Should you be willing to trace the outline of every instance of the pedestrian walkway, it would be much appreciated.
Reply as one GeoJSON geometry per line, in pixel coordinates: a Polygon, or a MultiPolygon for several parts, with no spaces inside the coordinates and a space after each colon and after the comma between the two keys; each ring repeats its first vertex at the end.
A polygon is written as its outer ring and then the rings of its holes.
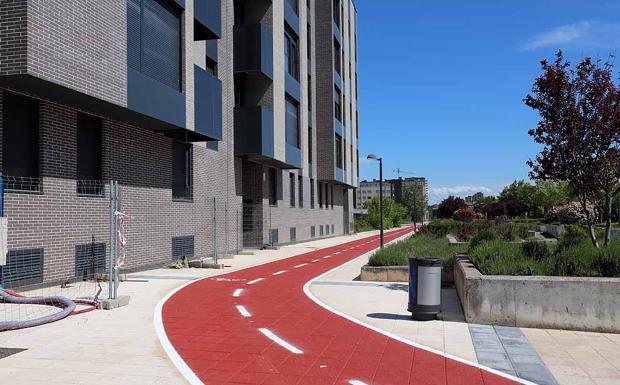
{"type": "MultiPolygon", "coordinates": [[[[469,385],[505,385],[523,382],[454,357],[448,358],[441,354],[387,335],[376,329],[371,329],[338,315],[314,302],[308,289],[311,280],[378,247],[378,237],[374,236],[224,275],[188,283],[164,298],[160,304],[161,320],[156,311],[156,324],[163,346],[185,377],[193,384],[251,384],[320,385],[324,384],[383,385],[411,384],[426,385],[458,384],[469,385]]],[[[413,229],[405,228],[385,234],[388,241],[410,233],[413,229]]]]}

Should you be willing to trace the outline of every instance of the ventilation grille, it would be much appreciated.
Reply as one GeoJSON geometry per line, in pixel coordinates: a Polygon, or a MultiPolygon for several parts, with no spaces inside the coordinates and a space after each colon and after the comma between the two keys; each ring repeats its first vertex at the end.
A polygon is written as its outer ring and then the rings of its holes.
{"type": "Polygon", "coordinates": [[[290,228],[290,240],[291,242],[295,242],[296,240],[296,228],[292,227],[294,228],[290,228]]]}
{"type": "Polygon", "coordinates": [[[194,236],[185,236],[181,237],[172,237],[172,260],[180,260],[184,258],[190,258],[194,257],[194,236]]]}
{"type": "Polygon", "coordinates": [[[270,245],[273,246],[277,245],[279,243],[278,238],[278,229],[271,229],[270,232],[270,245]]]}
{"type": "Polygon", "coordinates": [[[43,257],[44,255],[43,248],[38,249],[10,250],[7,254],[7,264],[3,270],[3,285],[7,288],[12,288],[43,283],[43,257]]]}
{"type": "Polygon", "coordinates": [[[92,278],[97,273],[105,272],[106,268],[106,243],[92,243],[90,244],[76,245],[75,250],[75,278],[82,279],[92,278]]]}

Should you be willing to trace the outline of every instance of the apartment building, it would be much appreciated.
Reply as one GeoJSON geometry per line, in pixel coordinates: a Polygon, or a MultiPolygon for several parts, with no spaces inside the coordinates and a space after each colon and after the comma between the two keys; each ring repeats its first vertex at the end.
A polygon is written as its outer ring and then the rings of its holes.
{"type": "MultiPolygon", "coordinates": [[[[383,192],[384,196],[392,199],[397,202],[401,203],[402,201],[403,191],[407,188],[414,186],[419,186],[422,192],[422,196],[421,201],[428,205],[428,180],[424,177],[410,177],[406,178],[388,179],[383,181],[383,192]]],[[[359,183],[359,188],[356,192],[356,203],[358,207],[362,207],[366,202],[379,195],[380,188],[380,184],[378,180],[366,181],[364,180],[359,183]]]]}
{"type": "Polygon", "coordinates": [[[4,214],[9,219],[8,254],[3,278],[5,286],[63,281],[75,276],[84,268],[84,249],[97,250],[98,265],[104,266],[109,244],[109,181],[120,183],[123,211],[132,217],[123,225],[127,240],[125,269],[134,270],[163,264],[176,259],[229,255],[241,249],[283,244],[348,233],[352,228],[352,192],[358,183],[357,58],[357,13],[351,0],[113,0],[101,2],[25,0],[0,1],[0,118],[2,173],[5,181],[4,214]],[[330,81],[330,95],[324,91],[330,81]]]}

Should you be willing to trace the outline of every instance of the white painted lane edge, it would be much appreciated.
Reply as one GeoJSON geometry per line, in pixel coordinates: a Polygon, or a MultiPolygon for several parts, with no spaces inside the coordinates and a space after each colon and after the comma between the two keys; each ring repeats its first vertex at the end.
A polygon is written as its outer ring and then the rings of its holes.
{"type": "Polygon", "coordinates": [[[294,268],[300,268],[308,265],[308,263],[304,263],[294,266],[294,268]]]}
{"type": "Polygon", "coordinates": [[[243,291],[243,289],[236,289],[233,293],[233,297],[240,297],[243,291]]]}
{"type": "Polygon", "coordinates": [[[255,279],[251,281],[247,282],[247,285],[252,285],[261,281],[265,279],[263,278],[258,278],[256,279],[255,279]]]}
{"type": "Polygon", "coordinates": [[[274,276],[280,275],[285,273],[287,270],[283,270],[273,273],[274,276]]]}
{"type": "Polygon", "coordinates": [[[326,255],[328,256],[324,256],[323,259],[326,259],[331,258],[331,255],[326,255]]]}
{"type": "Polygon", "coordinates": [[[320,261],[320,259],[316,259],[311,261],[313,263],[315,263],[320,261]]]}
{"type": "MultiPolygon", "coordinates": [[[[340,268],[354,263],[358,259],[369,255],[379,248],[375,248],[367,253],[363,254],[312,279],[305,284],[303,288],[304,293],[314,302],[325,309],[350,321],[384,335],[398,341],[416,348],[430,352],[458,362],[475,367],[504,378],[526,385],[538,385],[534,383],[508,374],[497,370],[441,351],[416,343],[374,326],[361,321],[335,309],[324,303],[314,296],[310,290],[310,286],[316,281],[320,280],[327,275],[340,268]]],[[[408,233],[385,244],[394,243],[408,236],[408,233]]]]}
{"type": "Polygon", "coordinates": [[[303,351],[290,344],[282,339],[266,328],[259,328],[259,331],[268,338],[272,340],[274,342],[286,349],[295,354],[303,354],[303,351]]]}
{"type": "Polygon", "coordinates": [[[159,301],[155,309],[153,320],[155,330],[162,347],[181,375],[192,385],[205,385],[196,375],[187,364],[180,356],[171,343],[166,334],[163,322],[162,313],[164,304],[175,294],[179,291],[197,281],[190,281],[171,291],[159,301]]]}
{"type": "Polygon", "coordinates": [[[242,316],[247,318],[250,317],[251,317],[251,315],[243,305],[237,305],[236,307],[239,312],[242,316]]]}

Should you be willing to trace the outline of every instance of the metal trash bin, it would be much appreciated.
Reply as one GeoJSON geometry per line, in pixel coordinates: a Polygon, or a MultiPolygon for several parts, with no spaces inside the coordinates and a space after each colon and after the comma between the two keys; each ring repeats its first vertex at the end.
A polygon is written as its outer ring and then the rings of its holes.
{"type": "Polygon", "coordinates": [[[408,292],[409,298],[408,311],[412,313],[412,318],[419,320],[432,320],[441,318],[441,274],[443,259],[431,258],[409,257],[409,281],[408,292]]]}

